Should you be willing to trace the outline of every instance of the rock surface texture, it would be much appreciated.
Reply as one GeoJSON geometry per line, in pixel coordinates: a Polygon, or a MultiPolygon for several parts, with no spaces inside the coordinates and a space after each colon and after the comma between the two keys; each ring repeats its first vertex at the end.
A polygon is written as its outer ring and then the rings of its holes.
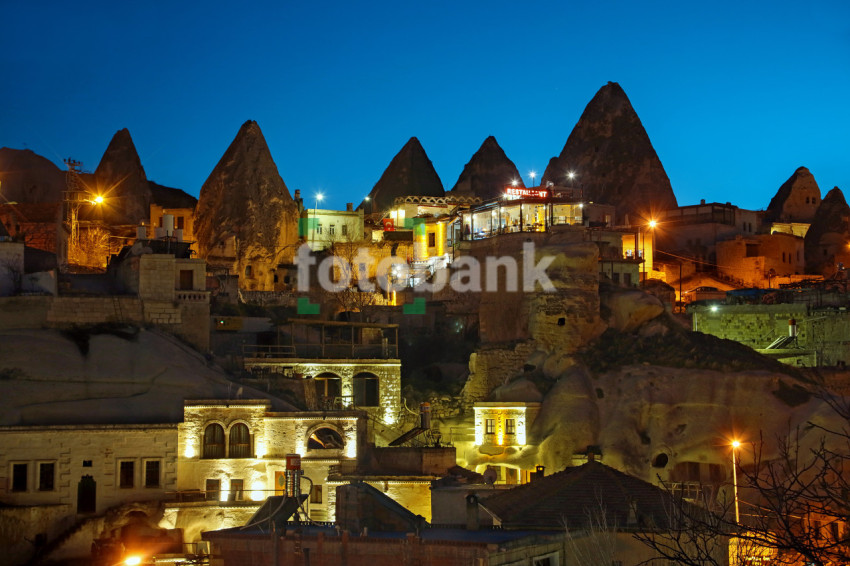
{"type": "Polygon", "coordinates": [[[821,199],[821,192],[813,175],[806,167],[799,167],[786,182],[782,184],[775,196],[771,199],[766,212],[766,218],[771,221],[782,222],[792,222],[811,223],[814,218],[821,199]]]}
{"type": "Polygon", "coordinates": [[[41,203],[62,201],[62,193],[65,189],[65,173],[51,161],[29,150],[19,150],[4,147],[0,149],[0,202],[41,203]]]}
{"type": "Polygon", "coordinates": [[[424,149],[416,137],[412,137],[392,160],[369,194],[370,203],[363,202],[358,206],[370,212],[385,211],[391,207],[395,198],[405,196],[430,196],[443,197],[445,192],[442,183],[424,149]]]}
{"type": "Polygon", "coordinates": [[[515,165],[507,156],[496,140],[494,136],[489,136],[465,166],[451,192],[456,195],[480,197],[483,201],[503,196],[505,187],[516,181],[516,186],[524,187],[520,174],[515,165]]]}
{"type": "Polygon", "coordinates": [[[102,216],[107,222],[122,224],[135,224],[149,219],[150,212],[151,190],[144,170],[129,131],[125,128],[115,133],[102,157],[94,175],[95,185],[94,189],[97,194],[101,194],[106,198],[102,216]]]}
{"type": "Polygon", "coordinates": [[[201,257],[207,258],[218,253],[218,248],[233,245],[232,267],[249,282],[241,287],[259,290],[271,290],[274,267],[286,258],[292,258],[297,240],[298,209],[277,169],[260,128],[255,121],[247,121],[242,126],[233,141],[201,188],[196,214],[195,232],[201,257]]]}
{"type": "Polygon", "coordinates": [[[837,186],[830,191],[819,205],[805,238],[806,271],[812,273],[818,273],[829,276],[835,273],[837,268],[837,262],[847,260],[847,243],[850,238],[850,209],[841,190],[837,186]]]}
{"type": "Polygon", "coordinates": [[[617,219],[621,224],[627,214],[632,224],[652,217],[656,211],[676,207],[677,202],[667,175],[638,116],[620,85],[610,82],[599,90],[587,106],[558,157],[550,160],[540,184],[582,186],[585,200],[616,205],[617,219]],[[577,175],[574,181],[567,181],[570,170],[577,175]]]}

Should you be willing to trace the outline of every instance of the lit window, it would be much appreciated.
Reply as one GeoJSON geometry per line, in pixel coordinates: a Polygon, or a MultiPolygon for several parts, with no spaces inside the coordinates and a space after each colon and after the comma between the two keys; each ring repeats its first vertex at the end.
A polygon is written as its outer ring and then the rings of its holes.
{"type": "Polygon", "coordinates": [[[160,486],[160,460],[150,460],[145,462],[145,488],[154,488],[160,486]]]}
{"type": "Polygon", "coordinates": [[[231,429],[229,435],[229,458],[246,458],[251,456],[250,443],[250,434],[247,425],[240,423],[236,423],[231,429]]]}
{"type": "Polygon", "coordinates": [[[511,435],[515,434],[516,430],[515,429],[515,419],[510,418],[505,420],[505,432],[506,434],[511,435]]]}
{"type": "Polygon", "coordinates": [[[47,463],[39,463],[39,485],[38,487],[39,491],[53,491],[55,487],[55,464],[51,462],[47,463]]]}
{"type": "Polygon", "coordinates": [[[223,458],[225,454],[224,433],[223,426],[216,424],[211,424],[206,427],[204,432],[203,453],[202,458],[223,458]]]}
{"type": "Polygon", "coordinates": [[[486,419],[485,422],[485,434],[495,434],[495,419],[486,419]]]}
{"type": "Polygon", "coordinates": [[[130,488],[134,487],[134,481],[135,461],[121,461],[119,464],[119,488],[130,488]]]}

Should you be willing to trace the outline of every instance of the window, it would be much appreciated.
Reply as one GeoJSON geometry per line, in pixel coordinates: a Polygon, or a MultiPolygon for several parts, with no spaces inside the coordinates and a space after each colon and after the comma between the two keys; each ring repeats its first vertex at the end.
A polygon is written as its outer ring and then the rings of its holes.
{"type": "Polygon", "coordinates": [[[330,236],[334,236],[335,234],[335,225],[330,225],[329,228],[328,233],[330,236]]]}
{"type": "Polygon", "coordinates": [[[231,428],[229,436],[229,458],[247,458],[251,456],[250,435],[248,427],[243,423],[237,423],[231,428]]]}
{"type": "Polygon", "coordinates": [[[348,228],[347,224],[343,224],[341,227],[341,233],[343,236],[347,236],[348,234],[348,228]]]}
{"type": "Polygon", "coordinates": [[[179,275],[179,290],[193,290],[193,270],[180,270],[179,275]]]}
{"type": "Polygon", "coordinates": [[[176,220],[177,220],[177,229],[184,229],[185,225],[185,217],[181,216],[178,216],[176,220]]]}
{"type": "Polygon", "coordinates": [[[353,382],[354,390],[354,406],[372,407],[379,406],[379,381],[378,377],[370,374],[355,375],[353,382]]]}
{"type": "Polygon", "coordinates": [[[224,458],[225,454],[224,435],[224,430],[222,426],[218,424],[211,424],[206,427],[204,434],[203,449],[203,458],[224,458]]]}
{"type": "Polygon", "coordinates": [[[145,469],[145,482],[144,484],[146,488],[154,488],[160,486],[160,460],[149,460],[144,463],[145,469]]]}
{"type": "Polygon", "coordinates": [[[323,487],[320,485],[313,485],[310,494],[310,504],[322,504],[322,491],[323,487]]]}
{"type": "Polygon", "coordinates": [[[233,501],[242,501],[243,499],[244,479],[231,479],[230,484],[230,494],[229,498],[233,501]]]}
{"type": "Polygon", "coordinates": [[[435,247],[436,245],[436,234],[432,232],[428,234],[428,247],[435,247]]]}
{"type": "Polygon", "coordinates": [[[119,461],[119,488],[130,488],[134,487],[134,461],[119,461]]]}
{"type": "Polygon", "coordinates": [[[322,234],[323,232],[322,228],[322,224],[318,223],[320,224],[317,224],[316,233],[318,234],[322,234]]]}
{"type": "Polygon", "coordinates": [[[55,463],[50,462],[39,463],[39,482],[38,487],[39,491],[53,491],[55,487],[55,463]]]}
{"type": "Polygon", "coordinates": [[[87,467],[89,468],[93,466],[92,461],[93,460],[83,460],[82,467],[87,467]]]}
{"type": "Polygon", "coordinates": [[[252,266],[250,265],[246,265],[245,270],[245,276],[248,277],[252,277],[252,266]]]}
{"type": "Polygon", "coordinates": [[[12,483],[11,490],[14,492],[23,492],[27,490],[28,470],[28,464],[24,463],[12,464],[12,483]]]}
{"type": "Polygon", "coordinates": [[[515,419],[510,418],[505,420],[505,433],[509,435],[513,435],[516,433],[515,426],[515,419]]]}
{"type": "Polygon", "coordinates": [[[216,479],[207,479],[205,483],[205,490],[206,500],[216,501],[219,500],[220,494],[220,480],[216,479]]]}
{"type": "Polygon", "coordinates": [[[485,422],[485,434],[492,435],[490,434],[495,434],[495,419],[486,419],[485,422]]]}

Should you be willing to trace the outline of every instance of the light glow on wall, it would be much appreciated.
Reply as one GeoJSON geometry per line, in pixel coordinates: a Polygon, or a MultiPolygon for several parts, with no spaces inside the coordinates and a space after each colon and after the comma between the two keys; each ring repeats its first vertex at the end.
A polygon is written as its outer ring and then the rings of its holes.
{"type": "Polygon", "coordinates": [[[251,490],[249,496],[252,501],[260,501],[264,500],[266,496],[265,493],[266,485],[264,481],[254,480],[251,485],[251,490]]]}
{"type": "Polygon", "coordinates": [[[196,454],[195,446],[194,445],[194,441],[190,439],[187,439],[184,454],[185,458],[194,458],[196,454]]]}

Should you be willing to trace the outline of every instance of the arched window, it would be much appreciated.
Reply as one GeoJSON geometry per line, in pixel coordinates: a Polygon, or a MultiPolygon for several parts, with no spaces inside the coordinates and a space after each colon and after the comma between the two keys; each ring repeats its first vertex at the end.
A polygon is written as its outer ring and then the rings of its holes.
{"type": "Polygon", "coordinates": [[[325,449],[340,449],[344,448],[344,441],[338,432],[330,428],[319,428],[311,434],[308,440],[308,450],[325,449]]]}
{"type": "Polygon", "coordinates": [[[220,424],[211,424],[205,427],[203,445],[203,458],[224,458],[225,454],[224,429],[220,424]]]}
{"type": "Polygon", "coordinates": [[[242,423],[237,423],[230,429],[229,438],[229,450],[228,454],[230,458],[247,458],[251,456],[250,436],[248,426],[242,423]]]}

